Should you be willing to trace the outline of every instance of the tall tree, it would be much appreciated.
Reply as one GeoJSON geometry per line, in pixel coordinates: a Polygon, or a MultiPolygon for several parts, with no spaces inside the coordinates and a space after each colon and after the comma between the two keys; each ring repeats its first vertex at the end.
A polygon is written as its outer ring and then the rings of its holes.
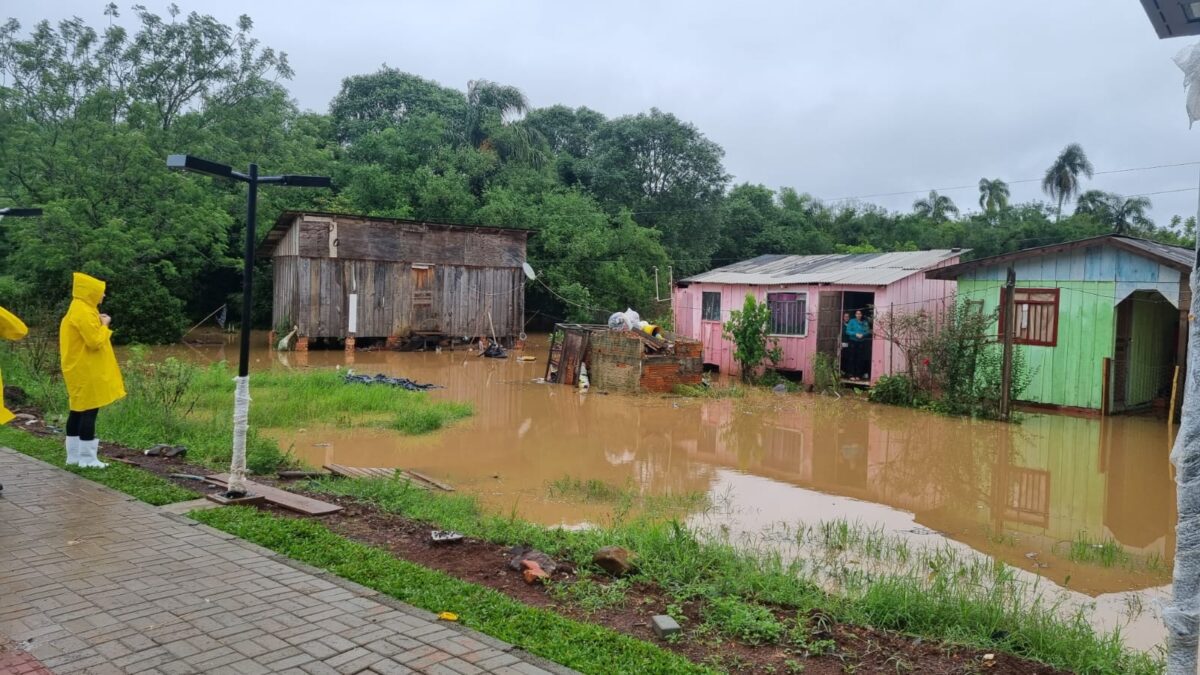
{"type": "Polygon", "coordinates": [[[1009,185],[1001,179],[991,179],[981,178],[979,182],[979,205],[985,212],[989,214],[1007,207],[1010,195],[1009,185]]]}
{"type": "Polygon", "coordinates": [[[330,104],[330,112],[336,137],[341,143],[352,143],[365,135],[430,115],[446,120],[466,119],[466,101],[463,92],[384,65],[379,71],[371,74],[351,76],[343,79],[341,88],[330,104]]]}
{"type": "Polygon", "coordinates": [[[927,197],[915,200],[913,204],[914,212],[919,216],[938,223],[948,221],[952,215],[958,215],[959,209],[950,198],[935,191],[931,191],[927,197]]]}
{"type": "Polygon", "coordinates": [[[611,210],[629,209],[639,224],[662,232],[662,242],[675,261],[677,270],[687,274],[708,269],[711,254],[718,248],[720,235],[717,211],[728,179],[721,162],[724,151],[694,126],[658,109],[651,109],[650,113],[617,118],[604,125],[596,135],[594,157],[591,163],[591,191],[611,210]]]}
{"type": "Polygon", "coordinates": [[[1063,202],[1079,193],[1081,187],[1079,177],[1081,173],[1090,179],[1094,174],[1094,168],[1079,144],[1073,143],[1066,146],[1046,172],[1042,182],[1042,188],[1051,198],[1056,200],[1057,206],[1056,223],[1061,217],[1063,202]]]}

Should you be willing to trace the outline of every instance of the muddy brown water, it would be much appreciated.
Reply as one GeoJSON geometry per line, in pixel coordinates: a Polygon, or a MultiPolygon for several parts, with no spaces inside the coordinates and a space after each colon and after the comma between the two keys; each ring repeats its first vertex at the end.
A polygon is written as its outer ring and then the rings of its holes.
{"type": "MultiPolygon", "coordinates": [[[[335,429],[315,421],[308,428],[268,432],[308,465],[335,463],[364,467],[397,467],[425,472],[478,497],[487,508],[548,525],[579,526],[611,519],[613,503],[552,495],[551,482],[565,477],[593,479],[643,495],[707,494],[711,503],[729,506],[693,516],[743,534],[778,524],[842,518],[920,541],[947,540],[983,553],[1070,590],[1077,604],[1094,603],[1097,625],[1122,626],[1127,643],[1144,649],[1156,645],[1164,635],[1155,608],[1169,582],[1174,541],[1175,493],[1168,458],[1170,437],[1165,421],[1151,417],[1084,418],[1030,413],[1019,426],[965,420],[845,398],[766,394],[722,400],[581,393],[570,387],[535,383],[545,372],[545,340],[534,337],[523,352],[536,361],[486,359],[466,350],[416,353],[320,351],[281,353],[266,350],[266,335],[255,336],[252,368],[352,368],[358,373],[400,376],[444,386],[428,395],[441,399],[469,401],[475,415],[431,436],[411,437],[388,431],[335,429]]],[[[201,362],[237,359],[236,342],[156,349],[201,362]]]]}

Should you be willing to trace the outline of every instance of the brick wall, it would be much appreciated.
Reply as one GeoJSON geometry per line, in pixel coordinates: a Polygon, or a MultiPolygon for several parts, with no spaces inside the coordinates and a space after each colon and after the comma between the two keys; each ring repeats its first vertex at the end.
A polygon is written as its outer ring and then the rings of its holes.
{"type": "Polygon", "coordinates": [[[676,355],[646,356],[643,343],[635,336],[620,332],[597,331],[591,337],[589,372],[592,386],[599,390],[633,393],[644,391],[658,393],[669,393],[678,384],[700,384],[702,371],[702,347],[701,342],[681,339],[676,342],[676,355]]]}

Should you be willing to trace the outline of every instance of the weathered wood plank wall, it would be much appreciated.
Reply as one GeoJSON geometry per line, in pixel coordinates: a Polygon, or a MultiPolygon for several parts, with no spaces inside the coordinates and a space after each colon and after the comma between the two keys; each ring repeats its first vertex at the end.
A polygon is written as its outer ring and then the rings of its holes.
{"type": "Polygon", "coordinates": [[[525,232],[444,227],[357,218],[306,215],[295,220],[274,249],[274,325],[289,322],[299,326],[301,336],[344,338],[349,334],[349,294],[357,293],[356,335],[360,337],[404,336],[416,331],[438,332],[452,336],[473,337],[491,335],[493,325],[497,337],[512,338],[524,329],[524,276],[520,266],[525,256],[525,232]],[[430,309],[414,312],[413,296],[417,274],[426,275],[425,289],[432,297],[430,309]]]}

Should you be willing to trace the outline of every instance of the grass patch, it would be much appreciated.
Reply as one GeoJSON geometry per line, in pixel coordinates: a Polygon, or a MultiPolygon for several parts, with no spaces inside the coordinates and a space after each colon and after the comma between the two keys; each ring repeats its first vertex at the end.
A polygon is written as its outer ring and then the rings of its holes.
{"type": "MultiPolygon", "coordinates": [[[[342,427],[371,427],[392,429],[408,434],[421,434],[435,431],[454,421],[470,416],[473,410],[469,404],[431,399],[428,394],[384,386],[343,382],[341,373],[320,369],[316,371],[265,371],[251,375],[250,384],[254,399],[251,408],[251,425],[284,429],[310,426],[315,419],[324,424],[342,427]]],[[[231,409],[234,388],[232,371],[223,366],[214,366],[203,371],[198,379],[197,408],[216,417],[228,414],[231,409]]]]}
{"type": "Polygon", "coordinates": [[[652,644],[631,638],[602,627],[578,622],[542,609],[530,607],[497,591],[463,581],[396,558],[386,551],[348,540],[311,521],[277,517],[244,507],[194,512],[191,517],[216,528],[435,613],[448,610],[459,615],[462,624],[511,643],[547,659],[587,673],[706,673],[713,672],[652,644]]]}
{"type": "Polygon", "coordinates": [[[622,512],[637,508],[648,512],[670,510],[693,511],[707,506],[709,503],[708,494],[700,491],[691,491],[680,494],[667,494],[661,495],[641,494],[631,482],[621,487],[595,479],[580,479],[568,475],[550,482],[547,490],[550,497],[573,500],[616,504],[622,512]]]}
{"type": "Polygon", "coordinates": [[[1102,566],[1108,568],[1117,566],[1134,567],[1134,559],[1119,543],[1111,539],[1094,540],[1084,531],[1080,531],[1070,543],[1067,556],[1071,561],[1102,566]]]}
{"type": "MultiPolygon", "coordinates": [[[[188,446],[188,461],[217,469],[229,465],[232,441],[233,372],[225,363],[203,368],[172,358],[152,363],[141,349],[133,348],[122,368],[128,396],[100,412],[98,427],[100,438],[134,448],[145,448],[162,443],[188,446]]],[[[385,387],[343,383],[339,373],[332,371],[267,371],[251,374],[251,426],[247,439],[247,467],[252,473],[267,474],[293,462],[275,441],[257,432],[261,428],[294,428],[308,426],[316,420],[342,427],[371,427],[392,429],[407,434],[430,433],[472,413],[470,405],[431,399],[427,394],[385,387]]],[[[63,425],[68,405],[64,387],[58,372],[45,365],[33,367],[18,346],[0,349],[0,361],[7,383],[23,388],[33,403],[46,412],[48,424],[63,425]]]]}
{"type": "MultiPolygon", "coordinates": [[[[707,535],[676,521],[618,516],[610,526],[576,530],[543,527],[515,518],[486,513],[470,495],[430,493],[391,479],[321,479],[308,484],[316,492],[354,498],[393,513],[503,545],[530,545],[576,565],[584,575],[601,573],[590,561],[596,547],[619,544],[638,553],[639,572],[631,581],[644,581],[662,588],[675,603],[698,602],[705,607],[705,629],[746,641],[808,650],[797,637],[805,628],[775,619],[771,607],[805,614],[815,609],[832,619],[980,648],[1008,652],[1072,671],[1094,673],[1159,673],[1163,663],[1149,655],[1124,649],[1118,633],[1097,634],[1081,611],[1064,617],[1058,605],[1030,596],[1009,566],[947,546],[915,549],[903,539],[841,521],[793,531],[771,533],[756,546],[737,546],[723,538],[707,535]],[[895,572],[864,571],[859,561],[888,561],[902,568],[895,572]],[[808,555],[784,555],[788,541],[810,548],[808,555]],[[828,581],[841,590],[836,596],[821,590],[828,581]]],[[[582,604],[597,608],[619,600],[618,591],[589,582],[577,591],[582,604]]],[[[586,494],[608,494],[610,490],[573,480],[563,486],[580,486],[586,494]]]]}
{"type": "Polygon", "coordinates": [[[737,385],[723,386],[677,384],[672,388],[673,394],[693,398],[717,399],[736,398],[745,398],[747,391],[745,387],[737,385]]]}
{"type": "Polygon", "coordinates": [[[65,465],[66,453],[62,440],[37,436],[19,429],[3,426],[0,430],[0,445],[13,449],[132,496],[153,505],[161,505],[198,498],[200,495],[149,472],[119,463],[110,463],[106,469],[91,469],[65,465]]]}

